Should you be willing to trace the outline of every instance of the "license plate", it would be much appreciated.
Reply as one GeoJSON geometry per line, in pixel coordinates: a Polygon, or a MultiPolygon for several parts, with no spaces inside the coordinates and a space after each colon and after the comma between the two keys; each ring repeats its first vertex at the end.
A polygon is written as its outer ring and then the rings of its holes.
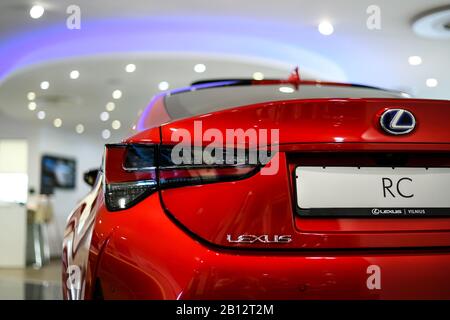
{"type": "Polygon", "coordinates": [[[418,217],[450,216],[450,168],[395,168],[373,167],[300,167],[295,168],[297,212],[302,216],[319,217],[418,217]]]}

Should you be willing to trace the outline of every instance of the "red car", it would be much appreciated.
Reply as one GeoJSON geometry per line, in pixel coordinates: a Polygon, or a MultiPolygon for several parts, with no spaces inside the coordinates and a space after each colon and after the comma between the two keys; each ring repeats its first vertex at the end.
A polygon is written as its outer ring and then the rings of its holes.
{"type": "Polygon", "coordinates": [[[301,80],[295,72],[288,80],[232,80],[199,82],[188,88],[172,91],[155,97],[138,122],[136,133],[119,144],[106,145],[102,170],[89,172],[84,178],[93,185],[92,190],[70,215],[65,233],[63,252],[63,286],[65,299],[434,299],[450,299],[450,101],[407,98],[405,94],[357,85],[301,80]]]}

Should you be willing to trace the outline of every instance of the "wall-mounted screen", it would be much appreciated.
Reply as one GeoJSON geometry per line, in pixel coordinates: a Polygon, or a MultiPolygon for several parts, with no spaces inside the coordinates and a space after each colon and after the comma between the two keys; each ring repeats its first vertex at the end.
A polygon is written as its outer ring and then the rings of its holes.
{"type": "Polygon", "coordinates": [[[72,159],[46,155],[42,156],[41,169],[41,194],[53,194],[55,188],[68,189],[75,189],[76,173],[76,161],[72,159]]]}

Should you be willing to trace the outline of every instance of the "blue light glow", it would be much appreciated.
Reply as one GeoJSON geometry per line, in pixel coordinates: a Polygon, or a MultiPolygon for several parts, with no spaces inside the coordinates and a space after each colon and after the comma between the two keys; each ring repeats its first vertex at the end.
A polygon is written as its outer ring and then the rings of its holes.
{"type": "Polygon", "coordinates": [[[320,39],[311,30],[298,28],[298,32],[292,32],[292,26],[232,17],[216,17],[206,16],[184,17],[171,16],[140,19],[124,19],[83,21],[82,30],[68,30],[63,23],[51,27],[17,35],[0,44],[0,81],[14,71],[40,63],[78,57],[117,53],[193,53],[232,56],[240,58],[255,59],[277,63],[285,67],[299,65],[304,71],[334,80],[345,81],[346,77],[341,68],[323,55],[316,53],[322,50],[311,51],[304,48],[321,47],[320,39]]]}

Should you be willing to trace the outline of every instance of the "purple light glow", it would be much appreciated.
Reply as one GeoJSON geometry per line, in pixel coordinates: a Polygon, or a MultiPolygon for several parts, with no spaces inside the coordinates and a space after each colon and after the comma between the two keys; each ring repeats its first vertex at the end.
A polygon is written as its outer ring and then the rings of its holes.
{"type": "Polygon", "coordinates": [[[231,17],[178,17],[173,16],[142,19],[124,19],[83,21],[81,30],[68,30],[63,23],[51,27],[17,35],[0,44],[0,81],[4,79],[12,72],[35,64],[70,58],[106,54],[135,52],[136,53],[184,53],[216,54],[264,60],[275,62],[286,67],[299,65],[306,71],[336,80],[345,80],[344,72],[333,62],[317,53],[324,50],[308,51],[301,45],[307,43],[309,48],[316,47],[320,49],[323,45],[317,35],[310,30],[297,27],[293,30],[291,26],[231,17]]]}

